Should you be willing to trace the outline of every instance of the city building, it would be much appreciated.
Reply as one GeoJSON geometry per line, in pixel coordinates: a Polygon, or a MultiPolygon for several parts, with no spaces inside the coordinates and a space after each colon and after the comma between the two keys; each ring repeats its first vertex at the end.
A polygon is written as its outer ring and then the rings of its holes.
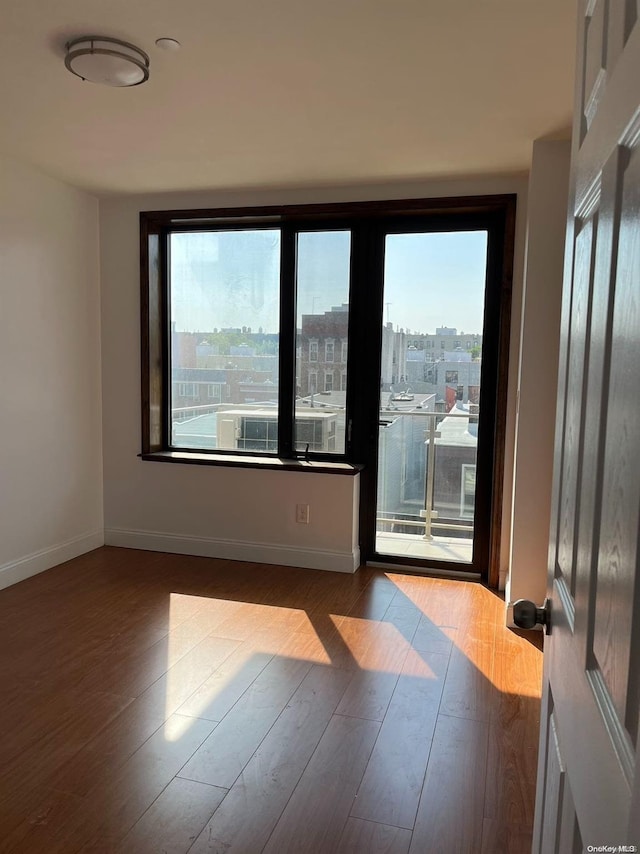
{"type": "Polygon", "coordinates": [[[404,330],[394,330],[393,323],[387,322],[383,325],[382,332],[381,363],[381,387],[382,391],[388,391],[391,385],[406,383],[407,379],[406,372],[406,361],[407,339],[404,330]]]}
{"type": "MultiPolygon", "coordinates": [[[[278,415],[274,410],[254,408],[226,409],[217,411],[217,441],[214,447],[224,450],[246,450],[267,452],[277,450],[278,415]]],[[[296,450],[304,452],[308,445],[309,451],[327,453],[336,451],[336,413],[317,409],[296,412],[296,450]]]]}
{"type": "Polygon", "coordinates": [[[454,354],[448,354],[450,358],[446,358],[426,364],[426,379],[436,387],[436,392],[439,398],[450,399],[452,391],[455,395],[454,400],[478,404],[480,396],[481,368],[481,361],[475,360],[453,359],[454,354]]]}
{"type": "Polygon", "coordinates": [[[407,345],[419,351],[424,351],[426,361],[438,360],[443,352],[460,351],[471,353],[475,358],[481,354],[482,346],[482,333],[458,333],[456,328],[443,327],[436,330],[435,334],[429,333],[412,334],[407,336],[407,345]]]}
{"type": "Polygon", "coordinates": [[[303,314],[298,339],[299,360],[296,369],[296,382],[299,395],[303,397],[317,393],[339,391],[346,392],[348,344],[348,305],[341,305],[319,314],[303,314]]]}
{"type": "Polygon", "coordinates": [[[271,372],[254,370],[250,368],[204,369],[172,368],[172,407],[173,411],[200,406],[212,406],[218,404],[236,404],[266,402],[277,403],[277,382],[273,381],[271,372]]]}

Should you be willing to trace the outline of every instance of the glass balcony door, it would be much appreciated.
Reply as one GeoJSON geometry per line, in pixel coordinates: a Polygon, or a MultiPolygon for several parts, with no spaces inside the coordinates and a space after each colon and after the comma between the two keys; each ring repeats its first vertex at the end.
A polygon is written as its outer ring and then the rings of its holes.
{"type": "MultiPolygon", "coordinates": [[[[479,428],[481,422],[485,296],[487,276],[488,231],[484,230],[388,233],[384,237],[383,316],[381,342],[376,509],[375,514],[375,551],[378,559],[404,559],[422,565],[440,564],[472,569],[478,558],[478,526],[484,524],[477,510],[476,469],[483,436],[479,428]]],[[[479,537],[484,544],[486,532],[479,537]]]]}

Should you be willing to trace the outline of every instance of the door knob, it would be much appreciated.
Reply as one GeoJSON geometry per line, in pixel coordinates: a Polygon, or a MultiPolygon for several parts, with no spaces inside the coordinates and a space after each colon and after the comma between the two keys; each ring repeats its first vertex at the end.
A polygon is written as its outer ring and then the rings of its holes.
{"type": "Polygon", "coordinates": [[[546,635],[550,633],[551,625],[551,604],[549,599],[546,598],[542,607],[538,607],[532,601],[524,599],[517,600],[513,605],[513,619],[515,624],[520,628],[527,629],[531,629],[539,624],[544,626],[546,635]]]}

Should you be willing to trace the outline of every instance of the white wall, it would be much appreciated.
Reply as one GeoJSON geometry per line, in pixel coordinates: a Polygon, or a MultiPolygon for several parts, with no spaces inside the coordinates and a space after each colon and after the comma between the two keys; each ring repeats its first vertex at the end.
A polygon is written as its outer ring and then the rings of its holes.
{"type": "Polygon", "coordinates": [[[98,209],[97,200],[13,160],[0,159],[0,588],[96,547],[103,543],[98,238],[98,209]]]}
{"type": "Polygon", "coordinates": [[[550,519],[562,282],[569,173],[570,141],[538,141],[534,143],[529,185],[527,238],[521,348],[519,371],[519,402],[516,435],[515,471],[510,578],[507,587],[507,603],[526,598],[541,604],[545,596],[550,519]]]}
{"type": "MultiPolygon", "coordinates": [[[[317,190],[172,194],[120,197],[100,201],[101,262],[105,535],[106,543],[208,555],[352,571],[358,564],[358,477],[353,477],[144,462],[137,458],[140,448],[139,211],[144,210],[297,203],[501,193],[518,193],[521,206],[526,203],[526,179],[519,176],[317,190]],[[295,503],[310,503],[311,515],[309,526],[295,523],[295,503]]],[[[515,394],[510,395],[501,577],[506,577],[509,555],[513,435],[515,427],[515,394]]],[[[515,332],[519,329],[525,219],[519,214],[514,291],[515,332]]],[[[512,389],[517,376],[518,340],[512,341],[512,389]]]]}

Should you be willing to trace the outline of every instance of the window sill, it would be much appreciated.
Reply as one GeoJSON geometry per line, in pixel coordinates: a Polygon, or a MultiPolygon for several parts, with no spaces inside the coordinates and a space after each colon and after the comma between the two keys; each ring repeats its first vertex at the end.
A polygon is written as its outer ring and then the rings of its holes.
{"type": "Polygon", "coordinates": [[[287,459],[257,455],[253,456],[231,457],[226,455],[181,451],[158,451],[139,455],[142,460],[170,463],[232,467],[286,471],[311,472],[352,476],[358,474],[363,468],[363,464],[354,464],[343,462],[320,460],[287,459]]]}

